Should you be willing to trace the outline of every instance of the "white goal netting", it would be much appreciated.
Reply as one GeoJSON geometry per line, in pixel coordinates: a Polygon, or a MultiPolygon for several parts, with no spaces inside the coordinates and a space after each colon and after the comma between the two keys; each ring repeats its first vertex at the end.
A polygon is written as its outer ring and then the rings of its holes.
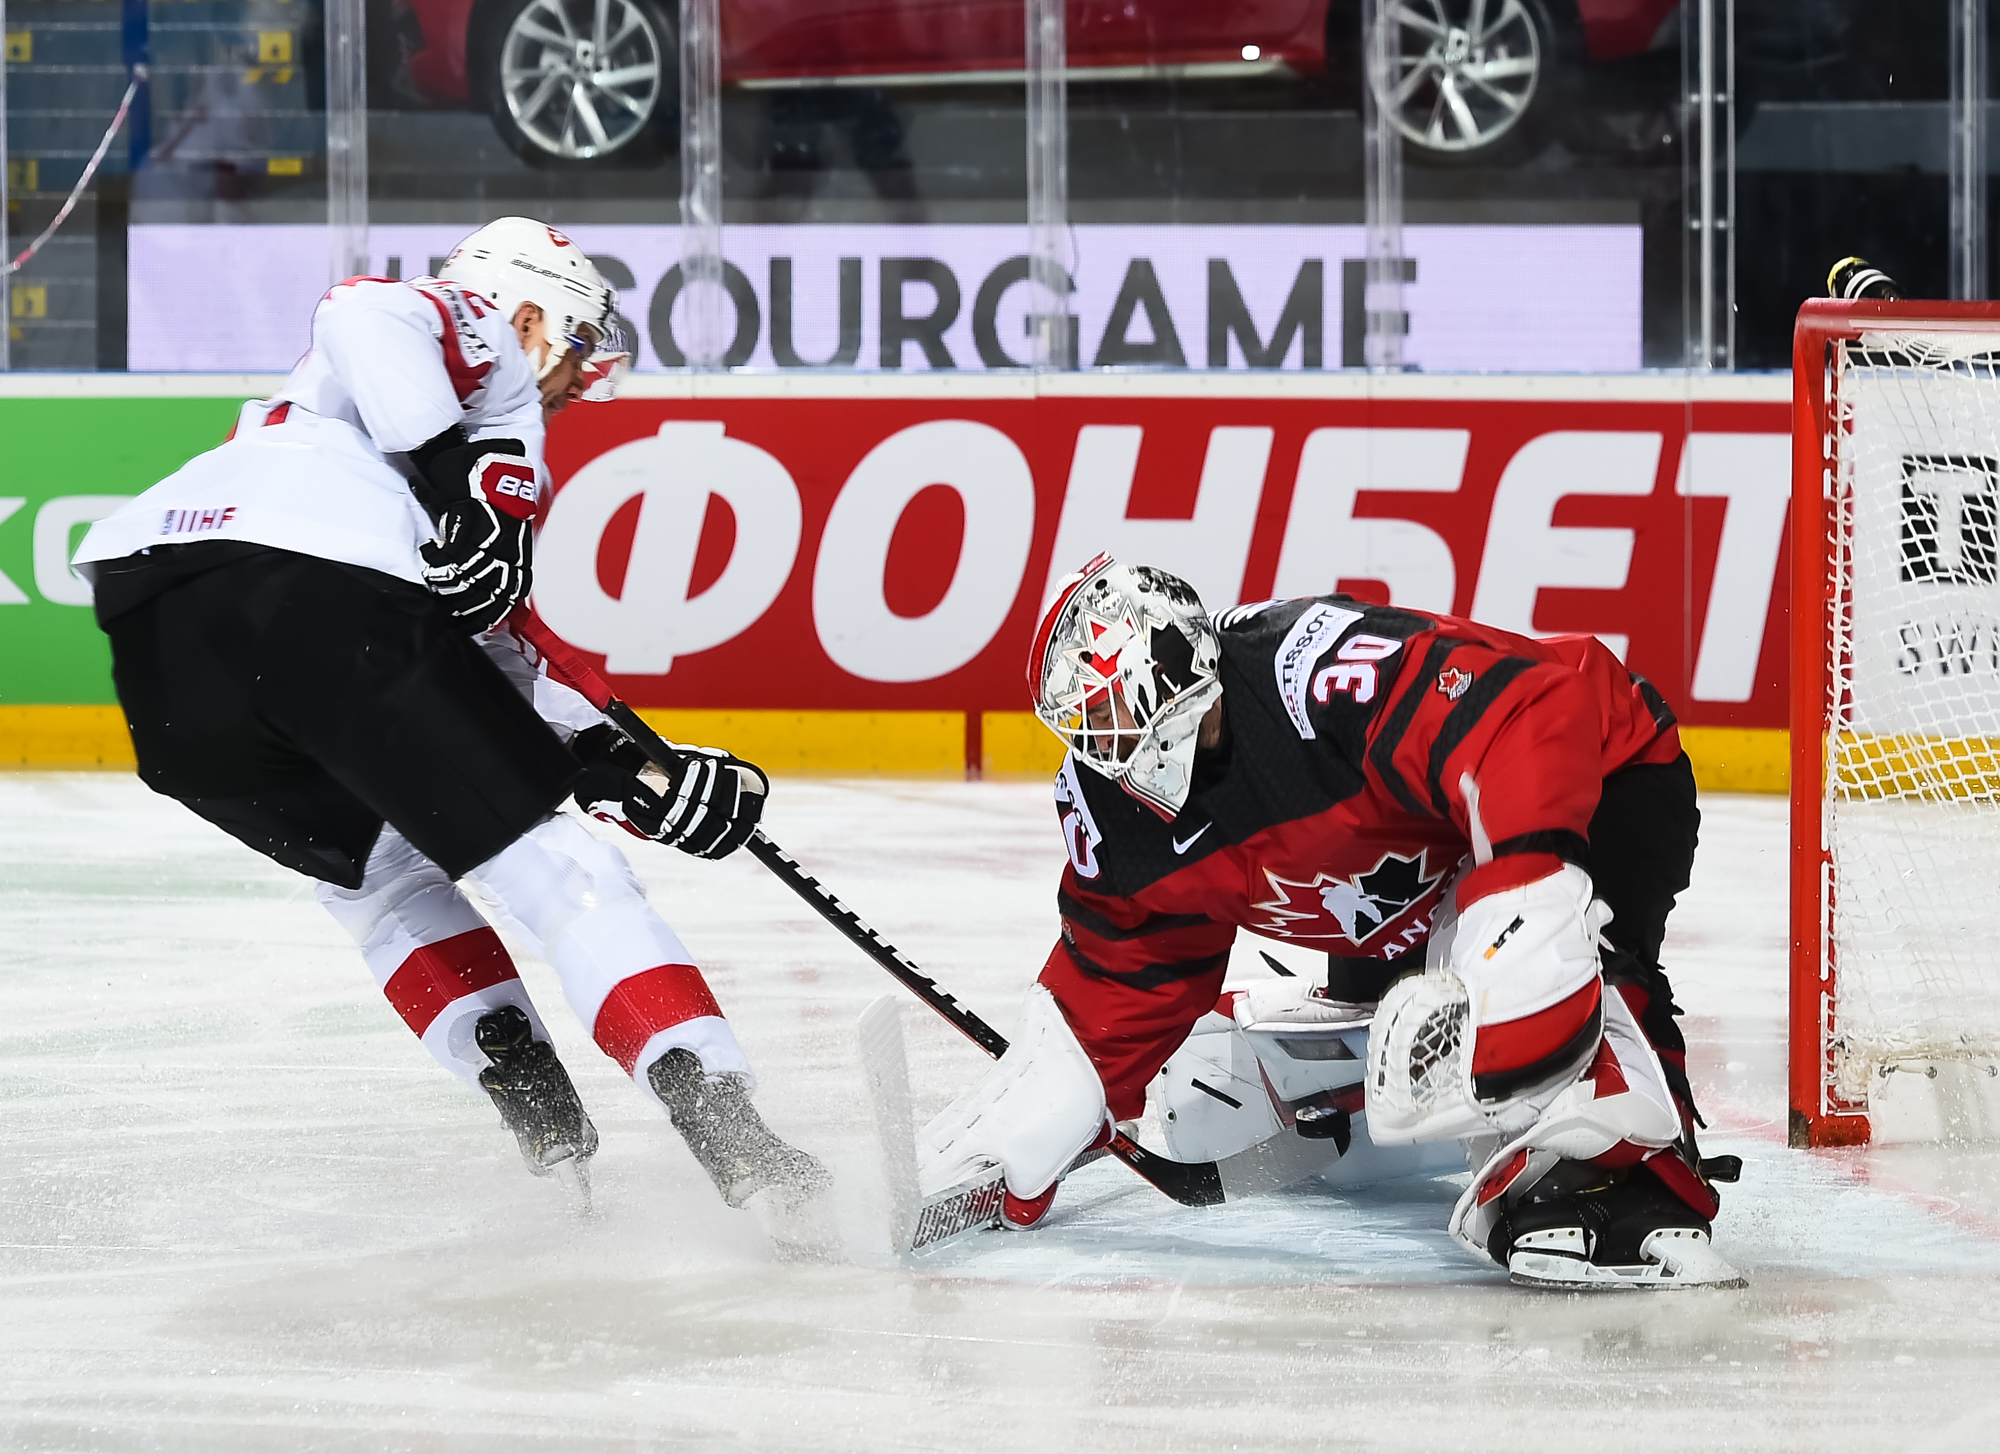
{"type": "Polygon", "coordinates": [[[1822,947],[1833,966],[1834,996],[1823,1063],[1835,1098],[1858,1107],[1880,1099],[1895,1072],[2000,1075],[2000,325],[1987,334],[1866,334],[1837,346],[1830,409],[1835,461],[1824,814],[1831,869],[1822,947]]]}

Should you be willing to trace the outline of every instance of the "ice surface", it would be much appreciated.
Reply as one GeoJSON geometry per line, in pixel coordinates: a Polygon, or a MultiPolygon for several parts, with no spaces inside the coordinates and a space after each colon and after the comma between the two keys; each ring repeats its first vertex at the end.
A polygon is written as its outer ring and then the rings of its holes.
{"type": "MultiPolygon", "coordinates": [[[[2000,1152],[1929,1148],[1803,1154],[1783,1148],[1784,805],[1777,800],[1710,798],[1695,883],[1672,924],[1669,950],[1715,1150],[1746,1157],[1745,1183],[1726,1192],[1717,1245],[1752,1279],[1749,1291],[1581,1297],[1525,1293],[1451,1247],[1442,1229],[1456,1186],[1422,1181],[1338,1198],[1305,1190],[1204,1212],[1179,1209],[1108,1162],[1077,1174],[1042,1232],[974,1238],[909,1271],[886,1263],[883,1194],[855,1048],[856,1017],[890,982],[745,855],[716,866],[631,844],[649,889],[703,963],[758,1067],[767,1118],[836,1168],[848,1266],[775,1263],[747,1215],[724,1208],[661,1117],[589,1044],[541,965],[524,968],[602,1133],[593,1219],[574,1217],[557,1187],[528,1177],[490,1105],[435,1067],[390,1012],[308,887],[122,775],[0,774],[0,1446],[9,1449],[982,1449],[1837,1450],[2000,1449],[2000,1152]]],[[[1004,1030],[1052,940],[1059,848],[1044,786],[780,782],[769,830],[916,960],[1004,1030]]],[[[919,1115],[981,1069],[979,1053],[919,1010],[907,1016],[919,1115]]],[[[1251,940],[1235,968],[1262,975],[1251,940]]]]}

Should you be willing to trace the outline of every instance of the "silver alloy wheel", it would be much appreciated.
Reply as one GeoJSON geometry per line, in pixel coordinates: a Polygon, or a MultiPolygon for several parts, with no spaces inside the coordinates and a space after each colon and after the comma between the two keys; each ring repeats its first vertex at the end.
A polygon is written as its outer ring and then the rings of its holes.
{"type": "Polygon", "coordinates": [[[586,160],[611,154],[634,139],[650,121],[662,97],[662,41],[648,15],[632,0],[533,0],[515,16],[502,41],[500,60],[501,90],[513,120],[530,142],[555,157],[586,160]]]}
{"type": "Polygon", "coordinates": [[[1431,151],[1464,153],[1490,146],[1515,125],[1533,100],[1541,69],[1540,41],[1535,20],[1520,0],[1394,0],[1384,7],[1385,22],[1395,25],[1401,50],[1386,76],[1377,71],[1372,78],[1378,103],[1408,140],[1431,151]]]}

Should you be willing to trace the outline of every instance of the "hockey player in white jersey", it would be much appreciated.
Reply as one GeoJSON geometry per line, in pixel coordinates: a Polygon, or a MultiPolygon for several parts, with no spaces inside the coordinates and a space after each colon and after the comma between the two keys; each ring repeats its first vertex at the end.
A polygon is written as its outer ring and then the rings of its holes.
{"type": "Polygon", "coordinates": [[[751,1068],[691,955],[647,901],[623,856],[557,809],[565,797],[634,833],[713,859],[735,851],[755,827],[769,783],[758,769],[724,752],[697,748],[665,775],[579,695],[554,682],[502,624],[532,586],[533,520],[550,484],[542,453],[546,420],[575,400],[609,396],[624,365],[612,291],[578,247],[544,223],[513,217],[483,227],[453,250],[436,279],[350,279],[327,293],[312,319],[312,347],[274,397],[245,404],[233,435],[92,528],[76,557],[94,587],[143,781],[284,865],[318,880],[318,896],[357,944],[389,1002],[441,1065],[491,1096],[533,1172],[584,1168],[599,1139],[500,938],[456,882],[467,879],[522,941],[556,968],[567,999],[598,1045],[665,1109],[726,1201],[791,1214],[827,1183],[819,1163],[771,1133],[750,1101],[751,1068]]]}

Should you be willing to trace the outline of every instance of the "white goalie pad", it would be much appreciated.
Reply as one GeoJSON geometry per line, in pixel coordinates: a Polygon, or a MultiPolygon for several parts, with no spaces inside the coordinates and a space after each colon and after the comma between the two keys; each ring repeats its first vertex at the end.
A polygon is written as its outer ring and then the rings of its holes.
{"type": "Polygon", "coordinates": [[[998,1166],[1014,1196],[1030,1201],[1043,1193],[1111,1123],[1102,1081],[1050,991],[1038,983],[1030,989],[1010,1047],[975,1086],[925,1126],[918,1140],[918,1175],[925,1197],[963,1182],[984,1168],[998,1166]]]}
{"type": "Polygon", "coordinates": [[[1583,869],[1568,865],[1535,883],[1490,895],[1460,910],[1454,891],[1441,918],[1449,920],[1423,975],[1394,984],[1382,999],[1369,1038],[1368,1098],[1375,1139],[1386,1144],[1493,1135],[1512,1137],[1534,1123],[1542,1108],[1588,1065],[1595,1044],[1583,1043],[1539,1081],[1483,1102],[1476,1093],[1472,1074],[1479,1032],[1530,1018],[1584,992],[1599,976],[1598,933],[1610,916],[1583,869]]]}
{"type": "Polygon", "coordinates": [[[1487,1158],[1456,1205],[1449,1224],[1451,1235],[1466,1249],[1484,1258],[1489,1233],[1505,1205],[1508,1191],[1532,1186],[1559,1160],[1590,1160],[1625,1142],[1648,1149],[1671,1146],[1681,1132],[1680,1117],[1657,1056],[1622,997],[1611,990],[1604,996],[1604,1055],[1591,1073],[1561,1090],[1526,1131],[1503,1144],[1487,1158]]]}
{"type": "Polygon", "coordinates": [[[1349,1006],[1340,1017],[1321,1020],[1284,1017],[1287,999],[1304,999],[1308,983],[1259,981],[1224,993],[1234,1012],[1206,1014],[1163,1068],[1151,1091],[1168,1154],[1181,1161],[1215,1161],[1231,1198],[1278,1190],[1315,1178],[1336,1189],[1404,1178],[1453,1174],[1466,1168],[1457,1144],[1383,1148],[1369,1140],[1366,1116],[1359,1107],[1365,1063],[1368,1007],[1349,1006]],[[1349,1141],[1344,1155],[1337,1139],[1314,1134],[1313,1115],[1337,1104],[1349,1108],[1349,1141]],[[1239,1024],[1251,1006],[1252,1025],[1239,1024]],[[1258,990],[1280,992],[1252,998],[1258,990]]]}

